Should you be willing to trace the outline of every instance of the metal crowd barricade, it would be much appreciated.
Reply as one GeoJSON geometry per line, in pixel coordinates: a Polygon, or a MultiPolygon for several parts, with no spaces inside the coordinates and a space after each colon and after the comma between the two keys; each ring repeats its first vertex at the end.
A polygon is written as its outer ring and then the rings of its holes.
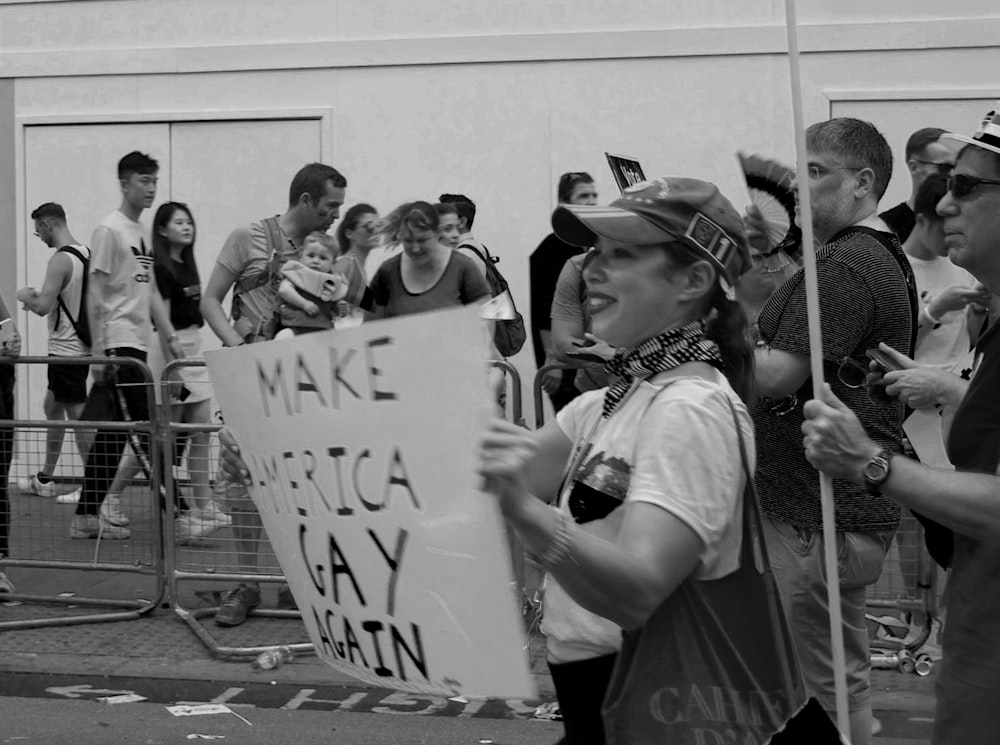
{"type": "MultiPolygon", "coordinates": [[[[239,540],[231,527],[221,527],[196,539],[180,540],[175,530],[165,531],[164,538],[168,581],[174,609],[214,656],[229,659],[248,659],[279,645],[288,647],[297,654],[314,653],[313,644],[280,639],[264,644],[255,643],[258,630],[225,633],[227,637],[239,637],[227,643],[211,633],[202,621],[216,615],[223,594],[213,591],[195,590],[193,596],[209,602],[209,607],[189,608],[190,597],[182,592],[187,583],[204,582],[252,583],[270,585],[284,584],[285,577],[262,527],[255,539],[239,540]]],[[[200,467],[206,469],[200,474],[188,459],[187,479],[178,477],[178,451],[181,440],[199,436],[212,437],[221,427],[216,424],[189,424],[172,421],[169,389],[182,367],[205,367],[204,360],[174,360],[165,367],[160,376],[160,436],[164,445],[164,482],[168,494],[181,493],[188,487],[191,499],[213,498],[226,493],[227,509],[233,521],[244,519],[237,513],[256,515],[256,510],[245,512],[252,503],[244,490],[215,481],[208,494],[196,494],[216,473],[211,455],[200,467]]],[[[250,611],[249,618],[301,620],[299,610],[258,608],[250,611]]],[[[169,500],[171,516],[178,517],[176,500],[169,500]]],[[[287,624],[279,627],[279,634],[289,631],[287,624]]],[[[305,636],[305,627],[301,624],[301,635],[305,636]]]]}
{"type": "MultiPolygon", "coordinates": [[[[522,617],[531,618],[535,606],[538,583],[534,581],[534,574],[526,559],[524,548],[515,531],[508,529],[507,534],[515,586],[520,603],[522,617]]],[[[498,369],[503,372],[506,397],[503,408],[505,418],[519,426],[526,426],[523,414],[523,402],[521,390],[521,378],[516,368],[506,360],[488,360],[488,366],[492,369],[498,369]]]]}
{"type": "Polygon", "coordinates": [[[517,369],[505,359],[489,360],[487,364],[492,369],[499,369],[504,375],[504,389],[502,403],[505,416],[512,422],[520,426],[525,426],[523,414],[521,379],[517,369]]]}
{"type": "Polygon", "coordinates": [[[544,411],[544,399],[545,395],[542,386],[542,382],[546,373],[552,370],[575,370],[580,368],[567,364],[560,363],[556,364],[546,364],[539,368],[533,380],[532,392],[533,398],[536,428],[540,428],[544,423],[545,416],[544,411]]]}
{"type": "MultiPolygon", "coordinates": [[[[8,605],[8,619],[0,622],[0,631],[131,620],[141,618],[154,610],[165,595],[161,511],[152,496],[159,488],[159,466],[154,452],[149,475],[149,496],[132,505],[132,534],[128,540],[82,540],[70,538],[69,532],[75,502],[56,498],[31,496],[20,484],[8,488],[11,518],[9,554],[0,561],[0,567],[16,567],[29,569],[31,584],[36,587],[63,588],[62,592],[11,593],[1,596],[8,605]],[[72,591],[75,587],[61,584],[66,579],[61,571],[55,574],[44,570],[67,570],[90,573],[105,572],[125,573],[149,578],[151,585],[137,590],[147,597],[129,598],[94,597],[72,591]],[[87,613],[60,613],[83,606],[104,610],[87,613]]],[[[44,455],[45,448],[34,448],[33,444],[44,440],[51,430],[73,431],[78,438],[90,430],[128,432],[129,441],[123,452],[149,445],[154,433],[154,423],[150,421],[62,421],[15,419],[2,423],[14,429],[16,451],[23,457],[44,455]]],[[[145,381],[151,414],[154,410],[151,372],[143,362],[129,358],[93,357],[69,358],[27,356],[15,359],[3,359],[2,363],[30,369],[30,366],[103,364],[138,368],[145,381]]],[[[22,587],[30,581],[19,577],[17,581],[22,587]]]]}
{"type": "Polygon", "coordinates": [[[875,625],[871,648],[881,650],[916,652],[928,640],[932,626],[932,620],[938,616],[937,593],[937,568],[925,547],[922,525],[904,508],[898,530],[884,560],[882,572],[877,582],[867,589],[866,608],[869,623],[875,625]],[[917,634],[913,634],[904,619],[907,614],[915,614],[925,619],[917,634]],[[892,618],[900,618],[899,624],[888,623],[892,618]],[[886,610],[895,615],[885,616],[886,610]]]}

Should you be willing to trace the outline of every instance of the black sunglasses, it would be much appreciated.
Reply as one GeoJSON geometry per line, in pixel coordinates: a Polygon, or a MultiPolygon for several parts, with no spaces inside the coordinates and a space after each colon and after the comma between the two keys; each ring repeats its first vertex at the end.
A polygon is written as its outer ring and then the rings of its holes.
{"type": "Polygon", "coordinates": [[[988,179],[962,174],[950,176],[947,180],[947,188],[956,199],[961,199],[966,197],[974,191],[977,187],[985,185],[990,186],[1000,186],[1000,181],[991,179],[988,179]]]}
{"type": "Polygon", "coordinates": [[[946,162],[936,162],[913,158],[913,161],[924,165],[933,166],[937,173],[944,175],[948,175],[954,169],[954,164],[946,162]]]}

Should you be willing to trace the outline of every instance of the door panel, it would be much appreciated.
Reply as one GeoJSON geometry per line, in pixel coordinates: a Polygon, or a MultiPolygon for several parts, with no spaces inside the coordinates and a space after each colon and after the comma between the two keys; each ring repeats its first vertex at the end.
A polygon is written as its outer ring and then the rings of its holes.
{"type": "MultiPolygon", "coordinates": [[[[158,194],[170,194],[169,124],[163,123],[130,123],[122,124],[39,125],[25,127],[25,212],[23,216],[25,243],[18,251],[19,286],[41,287],[52,251],[34,236],[34,225],[29,214],[43,202],[57,202],[66,209],[68,226],[78,241],[88,245],[94,229],[101,219],[120,206],[121,194],[117,177],[117,164],[121,157],[134,149],[147,153],[160,162],[158,194]]],[[[42,405],[47,385],[44,367],[34,366],[23,371],[19,381],[19,413],[34,419],[44,419],[42,405]]],[[[25,338],[25,354],[47,355],[47,320],[21,310],[16,316],[25,338]]]]}

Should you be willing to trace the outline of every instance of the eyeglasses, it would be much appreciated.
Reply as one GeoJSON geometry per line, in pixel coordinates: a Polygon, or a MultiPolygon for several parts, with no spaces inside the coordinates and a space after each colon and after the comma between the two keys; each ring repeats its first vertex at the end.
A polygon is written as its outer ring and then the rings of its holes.
{"type": "Polygon", "coordinates": [[[957,199],[962,199],[970,195],[978,186],[1000,186],[1000,181],[972,176],[964,174],[960,174],[951,176],[947,179],[947,187],[949,192],[957,199]]]}
{"type": "Polygon", "coordinates": [[[838,380],[846,387],[852,389],[865,388],[871,400],[877,404],[886,405],[893,403],[894,399],[886,393],[885,384],[881,377],[871,372],[869,368],[846,355],[840,362],[837,372],[838,380]]]}
{"type": "Polygon", "coordinates": [[[811,165],[806,168],[811,179],[819,179],[836,170],[853,171],[857,172],[863,170],[865,167],[828,167],[816,165],[811,165]]]}
{"type": "Polygon", "coordinates": [[[916,158],[912,158],[911,160],[924,165],[933,166],[937,173],[944,175],[950,174],[954,167],[954,163],[928,161],[916,158]]]}

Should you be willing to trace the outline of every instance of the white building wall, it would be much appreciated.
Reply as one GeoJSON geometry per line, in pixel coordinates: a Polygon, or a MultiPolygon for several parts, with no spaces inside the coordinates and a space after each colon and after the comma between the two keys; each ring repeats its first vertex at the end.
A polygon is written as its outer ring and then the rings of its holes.
{"type": "MultiPolygon", "coordinates": [[[[0,0],[0,77],[15,79],[14,110],[0,113],[23,126],[41,123],[241,116],[249,112],[325,111],[323,152],[349,179],[348,202],[369,201],[384,211],[409,198],[435,199],[443,191],[468,193],[480,206],[475,233],[499,255],[520,307],[528,312],[527,256],[547,232],[559,173],[586,169],[596,177],[603,201],[616,194],[602,154],[608,151],[638,156],[649,176],[669,172],[714,180],[739,205],[743,200],[733,154],[737,148],[793,159],[783,3],[776,0],[428,0],[423,3],[393,0],[58,0],[47,2],[0,0]]],[[[965,0],[944,5],[937,0],[804,0],[798,3],[806,119],[858,113],[880,125],[898,153],[910,131],[926,125],[971,131],[989,99],[999,97],[1000,8],[991,0],[965,0]]],[[[17,233],[0,236],[0,260],[9,268],[31,233],[26,214],[34,206],[20,203],[17,233]]],[[[292,173],[261,173],[259,182],[233,184],[227,200],[240,200],[242,190],[284,189],[292,173]]],[[[901,163],[884,203],[893,205],[909,192],[901,163]]],[[[192,205],[201,227],[221,236],[233,225],[213,226],[209,206],[192,205]]],[[[530,376],[530,351],[518,356],[519,367],[530,376]]],[[[16,173],[15,190],[23,201],[25,173],[16,173]]],[[[11,284],[5,270],[2,288],[8,298],[11,284]]]]}

